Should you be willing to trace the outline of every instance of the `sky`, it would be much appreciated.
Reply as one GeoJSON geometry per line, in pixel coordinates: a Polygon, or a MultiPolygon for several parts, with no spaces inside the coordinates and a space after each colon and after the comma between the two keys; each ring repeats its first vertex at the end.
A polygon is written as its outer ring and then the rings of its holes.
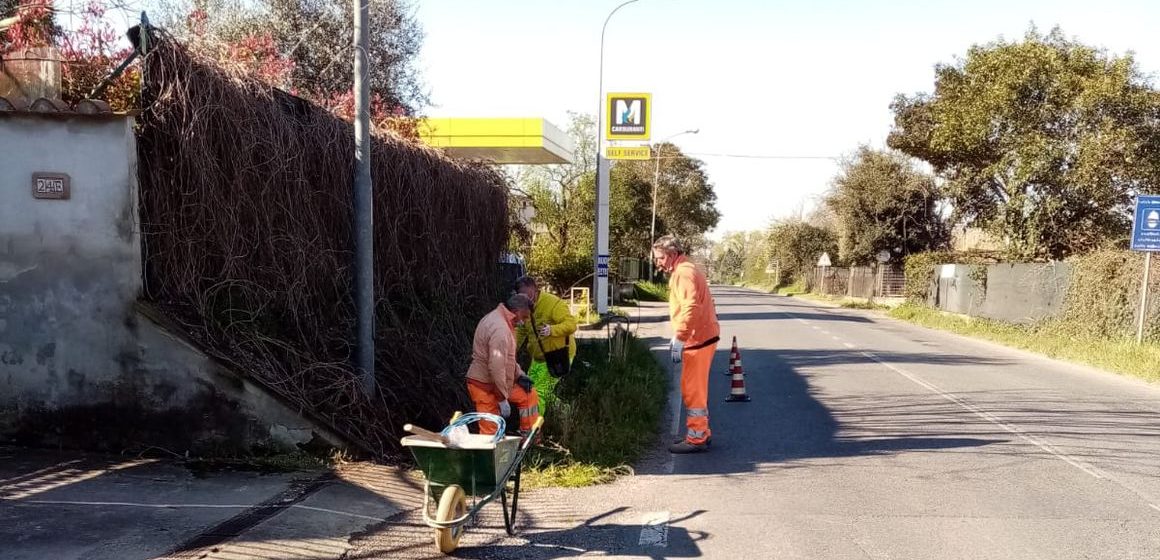
{"type": "MultiPolygon", "coordinates": [[[[772,220],[810,211],[839,169],[836,159],[852,153],[861,143],[883,148],[893,121],[889,105],[896,95],[932,91],[935,64],[953,62],[975,44],[1022,37],[1032,25],[1045,32],[1058,25],[1066,35],[1117,54],[1133,51],[1143,73],[1160,76],[1160,3],[1155,0],[1049,0],[878,0],[640,0],[617,11],[606,28],[603,90],[653,93],[653,141],[693,128],[701,132],[673,140],[683,150],[704,160],[717,195],[722,219],[712,238],[727,232],[763,228],[772,220]]],[[[569,111],[594,113],[600,108],[600,26],[621,0],[418,0],[415,13],[426,33],[420,64],[431,98],[428,116],[489,117],[543,117],[564,130],[569,111]]]]}

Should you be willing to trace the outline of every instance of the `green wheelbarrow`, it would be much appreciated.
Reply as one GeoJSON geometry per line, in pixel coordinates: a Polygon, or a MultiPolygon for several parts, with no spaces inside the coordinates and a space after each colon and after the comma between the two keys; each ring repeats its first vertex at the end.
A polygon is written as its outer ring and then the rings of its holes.
{"type": "Polygon", "coordinates": [[[541,416],[526,437],[506,436],[494,443],[493,436],[472,434],[456,448],[448,445],[447,440],[438,434],[408,425],[404,429],[417,435],[402,438],[401,443],[410,449],[425,478],[423,513],[424,522],[435,531],[435,545],[441,553],[449,553],[455,550],[468,525],[473,524],[483,506],[499,498],[503,509],[505,529],[509,535],[514,535],[520,487],[521,462],[543,424],[541,416]],[[432,502],[437,506],[433,516],[431,510],[432,502]],[[510,510],[508,506],[509,491],[511,500],[510,510]],[[513,483],[510,492],[508,488],[509,481],[513,483]],[[468,506],[467,497],[473,502],[468,506]]]}

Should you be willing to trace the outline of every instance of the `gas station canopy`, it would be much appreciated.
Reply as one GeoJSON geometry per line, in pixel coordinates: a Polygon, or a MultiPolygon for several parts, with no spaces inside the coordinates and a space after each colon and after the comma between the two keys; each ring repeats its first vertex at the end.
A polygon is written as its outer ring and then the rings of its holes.
{"type": "Polygon", "coordinates": [[[485,160],[500,164],[546,164],[571,163],[573,159],[574,143],[568,135],[542,118],[426,118],[419,125],[419,136],[427,145],[441,149],[452,158],[485,160]]]}

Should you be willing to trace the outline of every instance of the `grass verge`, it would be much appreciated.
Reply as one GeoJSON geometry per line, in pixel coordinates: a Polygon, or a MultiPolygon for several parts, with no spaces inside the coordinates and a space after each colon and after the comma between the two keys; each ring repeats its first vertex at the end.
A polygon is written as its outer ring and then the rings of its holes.
{"type": "Polygon", "coordinates": [[[664,302],[668,301],[668,288],[667,284],[645,281],[636,281],[634,298],[640,301],[664,302]]]}
{"type": "Polygon", "coordinates": [[[1067,332],[1065,326],[1059,323],[1048,323],[1032,326],[1027,326],[977,318],[966,318],[945,313],[919,305],[908,303],[892,310],[890,316],[926,327],[944,330],[1042,354],[1054,358],[1088,365],[1154,382],[1160,381],[1160,345],[1153,343],[1138,345],[1132,339],[1110,339],[1080,336],[1067,332]]]}
{"type": "Polygon", "coordinates": [[[778,295],[789,296],[795,296],[809,293],[803,284],[796,283],[791,285],[779,287],[776,292],[778,295]]]}
{"type": "Polygon", "coordinates": [[[552,379],[542,368],[533,367],[529,374],[535,382],[545,414],[544,446],[533,449],[525,460],[523,484],[529,487],[560,486],[573,487],[605,483],[632,471],[630,466],[655,441],[667,393],[667,380],[663,370],[644,343],[630,336],[623,360],[609,359],[607,342],[603,341],[580,344],[570,377],[561,381],[552,379]]]}

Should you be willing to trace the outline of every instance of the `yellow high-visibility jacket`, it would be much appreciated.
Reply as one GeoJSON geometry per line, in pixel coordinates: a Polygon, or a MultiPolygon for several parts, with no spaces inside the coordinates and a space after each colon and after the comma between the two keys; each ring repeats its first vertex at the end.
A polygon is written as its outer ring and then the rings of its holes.
{"type": "Polygon", "coordinates": [[[548,336],[538,336],[543,346],[542,351],[532,331],[532,321],[527,321],[517,328],[517,348],[523,348],[525,343],[534,361],[544,361],[544,352],[549,352],[569,346],[569,359],[574,358],[576,353],[576,343],[574,335],[577,329],[577,320],[570,312],[567,303],[557,296],[541,291],[533,308],[534,325],[538,327],[549,325],[552,333],[548,336]]]}

